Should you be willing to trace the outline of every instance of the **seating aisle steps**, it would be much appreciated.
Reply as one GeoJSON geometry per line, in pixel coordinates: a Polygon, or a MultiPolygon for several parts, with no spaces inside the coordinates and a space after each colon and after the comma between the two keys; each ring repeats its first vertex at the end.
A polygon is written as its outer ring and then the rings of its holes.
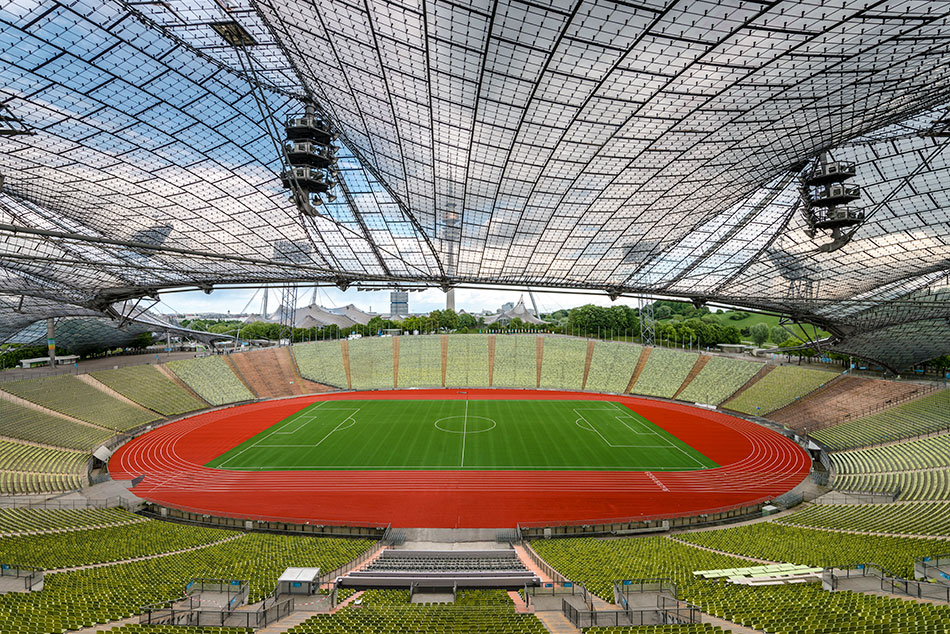
{"type": "Polygon", "coordinates": [[[315,615],[311,612],[303,611],[296,611],[283,618],[263,628],[256,630],[256,634],[280,634],[288,630],[301,624],[315,615]]]}
{"type": "Polygon", "coordinates": [[[269,398],[326,392],[329,388],[301,378],[297,373],[287,347],[270,348],[238,353],[224,357],[237,371],[238,375],[259,398],[269,398]]]}
{"type": "Polygon", "coordinates": [[[574,626],[566,616],[562,612],[548,611],[542,611],[534,614],[552,634],[580,634],[581,630],[574,626]]]}
{"type": "Polygon", "coordinates": [[[707,354],[700,354],[686,378],[674,394],[672,398],[675,400],[698,375],[706,365],[712,357],[707,354]]]}
{"type": "Polygon", "coordinates": [[[768,418],[800,432],[806,429],[811,432],[817,431],[865,415],[870,412],[879,411],[927,394],[933,391],[932,387],[908,382],[899,382],[848,376],[828,384],[825,388],[770,413],[768,418]]]}

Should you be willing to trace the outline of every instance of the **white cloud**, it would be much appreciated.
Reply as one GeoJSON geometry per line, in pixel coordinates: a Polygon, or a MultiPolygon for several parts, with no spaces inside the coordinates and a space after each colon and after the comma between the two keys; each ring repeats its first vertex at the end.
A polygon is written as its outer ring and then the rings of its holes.
{"type": "MultiPolygon", "coordinates": [[[[208,295],[200,291],[164,294],[157,310],[164,313],[174,312],[185,313],[203,312],[240,313],[255,293],[254,289],[219,289],[208,295]]],[[[362,310],[383,313],[389,312],[389,291],[361,291],[350,289],[344,292],[334,287],[318,289],[317,303],[327,307],[342,306],[352,303],[362,310]]],[[[530,298],[526,290],[500,290],[487,289],[456,289],[456,309],[473,313],[485,310],[494,311],[507,302],[516,302],[523,294],[526,305],[530,306],[530,298]]],[[[587,304],[606,306],[615,305],[606,295],[591,295],[551,292],[535,290],[534,295],[541,313],[545,313],[587,304]]],[[[411,292],[409,296],[409,310],[415,314],[445,308],[445,294],[439,289],[432,288],[419,292],[411,292]]],[[[313,296],[313,288],[300,288],[298,292],[298,307],[309,304],[313,296]]],[[[280,304],[280,288],[273,288],[269,290],[268,310],[274,311],[280,304]]],[[[261,308],[261,296],[259,292],[248,308],[248,312],[259,312],[261,308]]],[[[622,298],[615,303],[637,307],[636,299],[622,298]]]]}

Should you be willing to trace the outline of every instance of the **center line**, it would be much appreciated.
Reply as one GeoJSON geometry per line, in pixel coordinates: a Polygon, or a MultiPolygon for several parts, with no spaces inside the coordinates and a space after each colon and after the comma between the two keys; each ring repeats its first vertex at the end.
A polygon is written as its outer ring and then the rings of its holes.
{"type": "Polygon", "coordinates": [[[467,421],[468,399],[465,402],[465,408],[463,422],[463,429],[462,442],[460,467],[464,467],[464,459],[465,443],[467,428],[467,421]]]}

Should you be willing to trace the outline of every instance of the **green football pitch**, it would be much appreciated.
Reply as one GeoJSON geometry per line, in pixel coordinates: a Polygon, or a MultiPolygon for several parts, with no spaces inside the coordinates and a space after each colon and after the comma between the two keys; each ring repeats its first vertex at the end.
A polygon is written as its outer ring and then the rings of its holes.
{"type": "Polygon", "coordinates": [[[605,401],[481,400],[343,400],[318,402],[285,419],[209,462],[207,466],[231,470],[318,470],[341,469],[368,470],[394,469],[483,470],[610,470],[683,471],[718,467],[715,463],[685,443],[622,404],[605,401]]]}

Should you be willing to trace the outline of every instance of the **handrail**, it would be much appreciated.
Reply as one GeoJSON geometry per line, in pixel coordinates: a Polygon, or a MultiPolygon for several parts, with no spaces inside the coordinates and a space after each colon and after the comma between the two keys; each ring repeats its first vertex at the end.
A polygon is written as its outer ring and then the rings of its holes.
{"type": "Polygon", "coordinates": [[[105,508],[119,507],[131,510],[143,505],[143,501],[131,501],[119,496],[115,496],[102,499],[93,499],[81,498],[70,500],[53,499],[39,500],[24,496],[0,498],[0,508],[29,508],[62,509],[105,508]]]}
{"type": "Polygon", "coordinates": [[[362,553],[354,559],[347,562],[335,569],[320,576],[318,584],[322,585],[330,582],[358,567],[363,563],[374,557],[379,553],[389,547],[381,540],[376,542],[374,547],[362,553]]]}
{"type": "Polygon", "coordinates": [[[519,522],[518,529],[531,528],[561,527],[566,526],[596,526],[600,525],[650,521],[691,517],[721,513],[746,508],[750,509],[758,505],[772,500],[776,496],[766,496],[757,499],[732,505],[708,509],[662,513],[657,514],[609,518],[602,518],[582,520],[559,521],[555,523],[541,521],[537,522],[519,522]]]}
{"type": "Polygon", "coordinates": [[[308,525],[316,527],[342,527],[365,528],[384,530],[388,528],[391,524],[375,522],[355,522],[343,520],[315,520],[304,518],[292,518],[229,512],[216,510],[212,513],[205,509],[163,502],[159,503],[148,500],[147,501],[157,508],[165,508],[212,517],[250,521],[283,523],[287,524],[308,525]]]}
{"type": "Polygon", "coordinates": [[[569,580],[546,562],[533,548],[528,541],[523,541],[522,544],[529,558],[548,576],[555,582],[569,582],[569,580]]]}
{"type": "Polygon", "coordinates": [[[919,399],[941,389],[939,384],[931,383],[915,383],[920,387],[912,391],[858,411],[848,411],[836,417],[823,421],[824,424],[819,428],[812,429],[815,431],[821,431],[829,428],[841,423],[856,420],[883,411],[894,408],[899,405],[910,401],[919,399]]]}

